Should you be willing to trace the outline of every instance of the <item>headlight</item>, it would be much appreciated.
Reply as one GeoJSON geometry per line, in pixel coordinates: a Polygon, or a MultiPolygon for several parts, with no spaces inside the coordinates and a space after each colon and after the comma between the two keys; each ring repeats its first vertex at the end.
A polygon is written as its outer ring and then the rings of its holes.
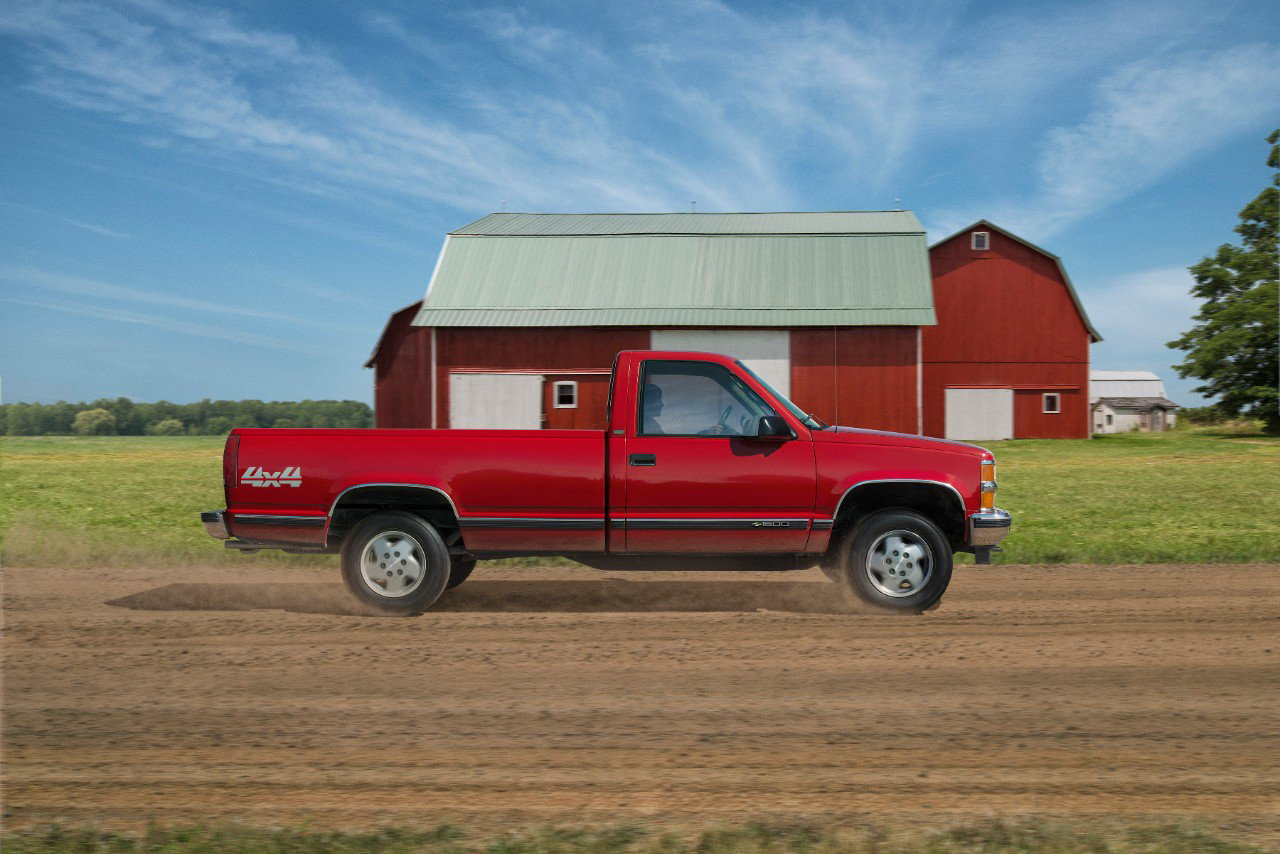
{"type": "Polygon", "coordinates": [[[995,506],[995,494],[997,490],[996,471],[996,465],[994,460],[984,460],[981,464],[981,501],[980,506],[982,510],[992,510],[995,506]]]}

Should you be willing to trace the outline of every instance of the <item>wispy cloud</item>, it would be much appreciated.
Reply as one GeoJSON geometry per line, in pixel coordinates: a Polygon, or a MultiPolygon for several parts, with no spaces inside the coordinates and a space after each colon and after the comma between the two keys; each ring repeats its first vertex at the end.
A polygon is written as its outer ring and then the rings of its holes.
{"type": "Polygon", "coordinates": [[[96,234],[117,239],[128,239],[130,235],[106,227],[91,223],[83,222],[69,218],[59,216],[58,218],[76,227],[90,232],[96,234]]]}
{"type": "MultiPolygon", "coordinates": [[[[907,167],[931,145],[1015,126],[1032,129],[1028,147],[1039,152],[1029,191],[1017,197],[974,200],[1034,237],[1043,237],[1138,190],[1277,109],[1279,57],[1273,44],[1194,53],[1183,44],[1198,23],[1228,14],[1190,1],[1162,4],[1117,0],[1028,11],[973,9],[939,1],[881,11],[871,6],[796,14],[790,7],[742,7],[719,2],[661,2],[636,8],[623,25],[608,29],[558,22],[525,7],[432,12],[429,25],[411,23],[405,11],[356,13],[366,36],[416,61],[411,76],[423,83],[412,95],[379,81],[376,69],[353,68],[320,43],[251,26],[244,15],[146,0],[110,5],[17,1],[0,13],[0,31],[19,38],[29,60],[29,88],[67,105],[114,117],[150,144],[197,150],[201,158],[299,192],[345,198],[390,214],[393,197],[401,215],[435,203],[466,211],[493,210],[505,199],[514,210],[683,210],[695,198],[703,209],[805,208],[812,183],[854,207],[889,203],[907,167]],[[1067,91],[1091,93],[1093,107],[1074,125],[1044,107],[1067,91]]],[[[933,219],[961,221],[966,212],[936,211],[933,219]]]]}
{"type": "MultiPolygon", "coordinates": [[[[540,207],[568,194],[589,198],[611,191],[612,182],[597,182],[570,160],[558,166],[540,159],[547,149],[529,150],[532,115],[517,116],[514,124],[500,117],[468,127],[433,112],[411,111],[352,74],[320,48],[299,43],[295,38],[239,26],[227,13],[178,8],[156,2],[137,2],[115,7],[73,3],[16,5],[0,21],[0,30],[23,38],[36,57],[30,88],[70,106],[110,115],[140,128],[150,139],[160,135],[230,157],[250,155],[305,180],[319,176],[330,186],[365,194],[390,193],[464,208],[491,207],[504,197],[540,207]]],[[[602,202],[658,202],[651,181],[636,181],[602,202]]],[[[567,127],[566,140],[583,130],[567,127]]]]}
{"type": "Polygon", "coordinates": [[[90,278],[57,273],[29,266],[0,267],[0,280],[18,288],[54,291],[84,297],[175,308],[203,314],[228,315],[337,331],[346,327],[290,314],[259,310],[229,303],[202,300],[127,286],[90,278]]]}
{"type": "Polygon", "coordinates": [[[1046,138],[1038,159],[1038,192],[994,214],[1034,238],[1042,238],[1134,194],[1188,163],[1193,158],[1280,112],[1280,50],[1275,45],[1255,44],[1204,54],[1180,54],[1132,63],[1107,76],[1098,87],[1095,106],[1079,124],[1054,129],[1046,138]]]}
{"type": "Polygon", "coordinates": [[[118,239],[128,239],[131,235],[97,224],[79,220],[59,214],[37,207],[4,200],[0,200],[0,204],[13,209],[20,210],[59,221],[98,235],[118,239]]]}
{"type": "Polygon", "coordinates": [[[191,336],[322,357],[331,355],[324,349],[297,344],[290,339],[273,336],[258,335],[224,327],[179,320],[169,317],[119,309],[107,308],[62,300],[34,300],[0,296],[0,301],[50,311],[87,317],[102,321],[144,326],[161,329],[179,336],[191,336]]]}
{"type": "Polygon", "coordinates": [[[1124,275],[1092,286],[1082,297],[1104,340],[1092,348],[1091,361],[1099,369],[1152,369],[1168,379],[1171,365],[1180,360],[1179,354],[1164,345],[1190,328],[1192,317],[1199,307],[1190,290],[1194,281],[1185,267],[1171,267],[1148,270],[1124,275]]]}

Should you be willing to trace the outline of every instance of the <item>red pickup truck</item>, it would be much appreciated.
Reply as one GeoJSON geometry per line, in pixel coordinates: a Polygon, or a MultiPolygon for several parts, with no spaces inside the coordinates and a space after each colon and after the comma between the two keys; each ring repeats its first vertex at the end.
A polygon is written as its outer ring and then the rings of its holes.
{"type": "Polygon", "coordinates": [[[222,457],[227,509],[201,514],[208,533],[243,551],[340,552],[343,578],[354,595],[388,613],[418,614],[469,576],[477,560],[519,556],[561,555],[595,568],[803,569],[817,565],[869,602],[886,609],[920,611],[935,605],[950,582],[953,552],[970,551],[983,564],[1010,530],[1010,515],[994,506],[996,464],[990,451],[973,445],[909,435],[831,426],[802,411],[742,363],[720,354],[626,350],[615,358],[606,430],[450,430],[234,429],[222,457]]]}

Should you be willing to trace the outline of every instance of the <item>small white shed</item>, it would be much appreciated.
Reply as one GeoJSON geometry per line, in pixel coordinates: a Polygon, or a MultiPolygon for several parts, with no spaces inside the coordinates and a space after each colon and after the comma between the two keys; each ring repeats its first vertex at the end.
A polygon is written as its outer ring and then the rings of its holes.
{"type": "Polygon", "coordinates": [[[1160,432],[1175,426],[1177,405],[1167,399],[1163,382],[1155,373],[1147,371],[1106,371],[1096,370],[1090,372],[1090,400],[1094,433],[1118,433],[1133,430],[1160,432]]]}

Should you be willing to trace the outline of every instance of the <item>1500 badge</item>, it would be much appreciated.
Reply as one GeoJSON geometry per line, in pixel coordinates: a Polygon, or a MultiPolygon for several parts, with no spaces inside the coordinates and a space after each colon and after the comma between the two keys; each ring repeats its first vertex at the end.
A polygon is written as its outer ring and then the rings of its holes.
{"type": "Polygon", "coordinates": [[[241,484],[258,487],[283,486],[299,487],[301,483],[301,467],[287,467],[277,472],[269,472],[258,466],[250,466],[241,477],[241,484]]]}

